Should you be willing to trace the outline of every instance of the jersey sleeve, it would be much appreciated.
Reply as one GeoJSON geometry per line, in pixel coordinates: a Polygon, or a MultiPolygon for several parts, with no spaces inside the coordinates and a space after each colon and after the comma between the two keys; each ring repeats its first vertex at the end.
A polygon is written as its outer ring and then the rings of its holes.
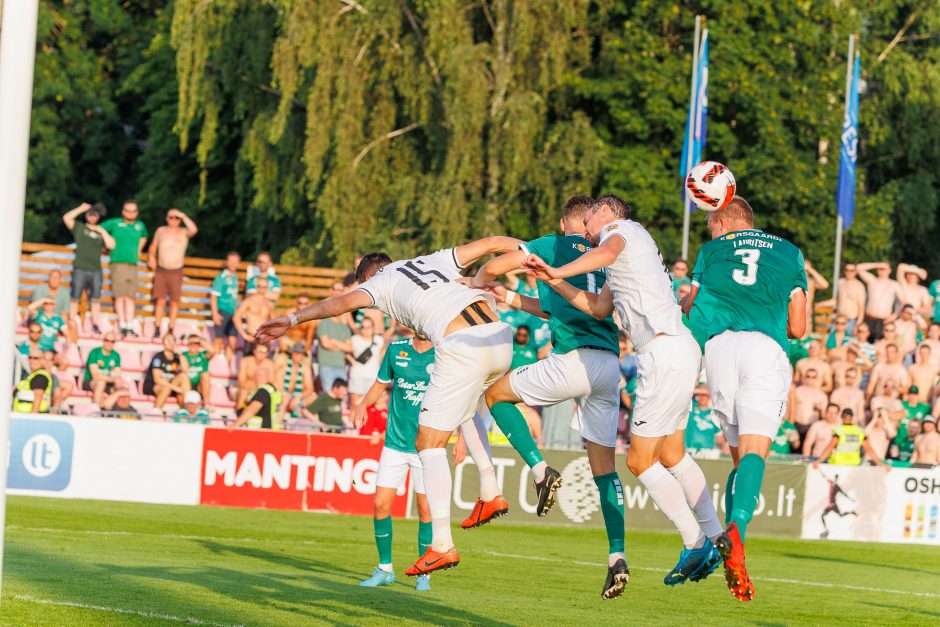
{"type": "Polygon", "coordinates": [[[391,345],[384,355],[377,375],[377,380],[381,383],[386,384],[391,382],[393,375],[393,365],[395,345],[391,345]]]}
{"type": "Polygon", "coordinates": [[[703,275],[705,271],[705,263],[704,248],[699,250],[696,261],[692,271],[691,280],[692,285],[699,286],[703,275]]]}
{"type": "Polygon", "coordinates": [[[791,292],[798,289],[806,291],[808,286],[807,277],[805,269],[805,262],[803,253],[798,248],[796,254],[796,270],[791,287],[791,292]]]}
{"type": "Polygon", "coordinates": [[[211,293],[217,296],[221,296],[224,287],[222,277],[221,273],[217,275],[213,281],[211,288],[211,293]]]}
{"type": "Polygon", "coordinates": [[[363,291],[372,298],[372,303],[371,307],[385,311],[385,296],[388,290],[388,283],[390,274],[387,272],[380,271],[371,278],[359,285],[356,289],[363,291]]]}
{"type": "Polygon", "coordinates": [[[428,264],[432,266],[442,267],[459,274],[467,267],[460,265],[457,259],[456,252],[456,248],[449,248],[440,250],[424,257],[423,260],[428,264]]]}
{"type": "Polygon", "coordinates": [[[628,238],[624,228],[625,223],[620,221],[616,221],[607,225],[602,229],[599,241],[598,246],[603,245],[610,237],[617,236],[623,239],[627,244],[628,238]]]}
{"type": "Polygon", "coordinates": [[[537,255],[549,265],[555,266],[555,236],[544,236],[520,245],[520,249],[527,253],[537,255]]]}

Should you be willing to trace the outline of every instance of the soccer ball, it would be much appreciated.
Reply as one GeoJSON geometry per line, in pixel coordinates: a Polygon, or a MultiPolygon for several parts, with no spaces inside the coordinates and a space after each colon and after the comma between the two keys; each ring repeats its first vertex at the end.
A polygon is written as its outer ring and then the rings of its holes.
{"type": "Polygon", "coordinates": [[[704,161],[693,167],[686,180],[686,185],[689,192],[689,197],[698,209],[709,211],[713,211],[724,208],[735,195],[736,185],[735,179],[731,171],[723,164],[712,161],[704,161]]]}

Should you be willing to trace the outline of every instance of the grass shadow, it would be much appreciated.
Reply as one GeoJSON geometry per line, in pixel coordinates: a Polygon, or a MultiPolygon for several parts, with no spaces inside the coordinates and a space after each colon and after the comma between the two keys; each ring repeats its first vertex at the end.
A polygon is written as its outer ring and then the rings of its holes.
{"type": "Polygon", "coordinates": [[[816,555],[789,553],[777,553],[782,557],[784,557],[806,561],[810,560],[849,565],[882,568],[900,571],[906,573],[918,573],[935,576],[940,576],[940,570],[931,570],[912,568],[908,566],[899,564],[883,563],[861,560],[853,560],[849,559],[816,555]]]}

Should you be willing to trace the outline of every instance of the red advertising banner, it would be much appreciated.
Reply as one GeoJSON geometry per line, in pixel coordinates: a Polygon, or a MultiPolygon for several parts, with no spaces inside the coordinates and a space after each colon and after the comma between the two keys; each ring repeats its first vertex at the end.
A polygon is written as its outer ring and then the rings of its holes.
{"type": "MultiPolygon", "coordinates": [[[[311,510],[358,514],[372,514],[378,461],[382,447],[371,445],[367,438],[320,434],[308,434],[251,430],[206,429],[202,454],[200,503],[211,505],[297,510],[311,510]]],[[[405,516],[407,506],[406,498],[397,498],[392,511],[393,516],[405,516]]],[[[411,482],[410,478],[399,494],[406,494],[411,482]]]]}

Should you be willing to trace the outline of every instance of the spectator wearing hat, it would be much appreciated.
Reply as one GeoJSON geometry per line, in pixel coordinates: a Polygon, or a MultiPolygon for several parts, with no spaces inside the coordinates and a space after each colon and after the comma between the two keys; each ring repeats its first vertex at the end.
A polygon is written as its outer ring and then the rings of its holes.
{"type": "Polygon", "coordinates": [[[812,463],[815,468],[824,460],[829,464],[853,466],[861,465],[861,454],[863,450],[868,459],[880,466],[885,466],[884,462],[872,448],[861,428],[854,424],[854,416],[851,410],[847,409],[842,411],[841,418],[841,423],[834,428],[830,442],[817,460],[812,463]]]}
{"type": "Polygon", "coordinates": [[[922,464],[936,465],[940,464],[940,434],[937,430],[937,420],[933,415],[929,415],[924,418],[922,426],[924,432],[915,439],[915,449],[911,459],[911,463],[922,464]]]}
{"type": "Polygon", "coordinates": [[[183,405],[177,411],[174,417],[174,422],[197,422],[203,424],[209,424],[210,416],[207,410],[203,405],[202,401],[202,397],[198,391],[194,390],[190,390],[183,395],[183,405]]]}
{"type": "Polygon", "coordinates": [[[99,225],[100,221],[107,213],[105,206],[100,203],[84,203],[63,215],[63,221],[73,236],[76,244],[72,275],[70,317],[80,325],[78,318],[79,302],[84,292],[89,298],[94,334],[100,334],[100,299],[102,284],[102,271],[100,258],[105,249],[110,250],[115,247],[115,241],[111,235],[99,225]],[[84,223],[76,220],[82,214],[86,215],[84,223]]]}
{"type": "Polygon", "coordinates": [[[907,418],[912,418],[923,419],[925,416],[930,415],[931,409],[930,405],[924,402],[919,402],[920,392],[917,386],[913,385],[902,395],[903,399],[901,404],[905,412],[907,418]]]}
{"type": "Polygon", "coordinates": [[[296,342],[289,348],[289,354],[278,355],[276,381],[280,383],[280,390],[283,402],[282,411],[298,415],[301,408],[312,400],[314,392],[313,376],[309,357],[305,345],[301,342],[296,342]]]}
{"type": "Polygon", "coordinates": [[[131,398],[130,391],[124,388],[114,391],[105,398],[102,405],[102,413],[106,417],[129,420],[140,420],[140,413],[131,403],[131,398]]]}

